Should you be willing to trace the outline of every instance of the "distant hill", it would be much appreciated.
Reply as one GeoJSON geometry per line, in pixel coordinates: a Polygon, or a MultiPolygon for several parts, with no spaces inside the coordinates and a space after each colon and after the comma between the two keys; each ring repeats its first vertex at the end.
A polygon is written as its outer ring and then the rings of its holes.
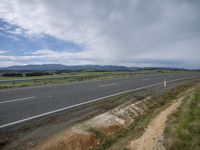
{"type": "Polygon", "coordinates": [[[12,66],[4,68],[1,68],[1,70],[17,70],[15,71],[23,70],[27,71],[32,70],[40,71],[51,70],[65,70],[66,68],[66,66],[65,65],[57,64],[44,64],[42,65],[32,65],[16,66],[12,66]]]}
{"type": "Polygon", "coordinates": [[[88,71],[133,71],[146,70],[150,70],[154,71],[159,70],[188,70],[183,68],[182,68],[158,67],[128,67],[122,66],[106,65],[100,66],[102,65],[82,65],[68,66],[60,64],[43,64],[39,65],[33,65],[15,66],[6,67],[4,68],[0,68],[0,71],[36,71],[56,71],[71,72],[88,71]]]}
{"type": "Polygon", "coordinates": [[[0,68],[0,70],[4,70],[19,71],[133,71],[138,70],[141,68],[135,67],[131,67],[119,66],[107,65],[103,66],[99,65],[84,65],[68,66],[60,64],[43,64],[41,65],[31,65],[17,66],[13,66],[4,68],[0,68]]]}

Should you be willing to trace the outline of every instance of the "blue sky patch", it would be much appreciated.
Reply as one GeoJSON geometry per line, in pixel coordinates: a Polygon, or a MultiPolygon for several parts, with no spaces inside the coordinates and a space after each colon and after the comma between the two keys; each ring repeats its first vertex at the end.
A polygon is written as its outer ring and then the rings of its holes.
{"type": "Polygon", "coordinates": [[[68,42],[60,40],[48,35],[36,36],[38,37],[31,38],[26,35],[25,30],[24,30],[17,26],[9,24],[4,21],[0,19],[0,50],[8,50],[11,52],[7,54],[19,56],[21,55],[25,55],[25,53],[37,50],[46,49],[57,51],[76,52],[82,51],[84,48],[84,47],[72,42],[68,41],[68,42]]]}

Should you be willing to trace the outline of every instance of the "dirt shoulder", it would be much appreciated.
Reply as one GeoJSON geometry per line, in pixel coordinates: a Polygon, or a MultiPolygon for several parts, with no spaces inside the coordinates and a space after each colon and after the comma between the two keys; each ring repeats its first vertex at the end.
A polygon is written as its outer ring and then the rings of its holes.
{"type": "Polygon", "coordinates": [[[181,97],[175,101],[168,107],[164,110],[150,122],[147,128],[142,136],[136,140],[131,141],[129,146],[129,149],[134,150],[165,150],[165,148],[163,145],[163,133],[166,126],[166,122],[168,118],[168,116],[174,112],[180,105],[184,97],[181,97]]]}

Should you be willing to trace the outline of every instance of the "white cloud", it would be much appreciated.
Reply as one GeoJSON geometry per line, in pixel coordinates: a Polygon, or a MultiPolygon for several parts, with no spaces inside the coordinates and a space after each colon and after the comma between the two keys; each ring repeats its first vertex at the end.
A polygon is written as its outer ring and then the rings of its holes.
{"type": "Polygon", "coordinates": [[[63,52],[59,52],[55,50],[39,50],[32,53],[33,56],[20,56],[12,58],[18,61],[18,59],[34,59],[37,54],[37,60],[41,61],[45,59],[50,62],[58,63],[59,62],[70,65],[82,64],[86,63],[101,64],[125,65],[132,66],[136,65],[141,66],[164,66],[185,67],[200,67],[200,59],[196,58],[200,55],[199,47],[200,39],[200,32],[199,28],[200,24],[199,1],[191,0],[190,2],[186,1],[170,0],[166,1],[154,0],[150,1],[138,0],[100,0],[84,0],[60,0],[56,1],[50,0],[1,0],[0,7],[0,17],[9,23],[17,25],[23,29],[30,37],[39,36],[43,34],[47,34],[56,38],[80,44],[86,45],[85,50],[77,53],[63,52]]]}
{"type": "MultiPolygon", "coordinates": [[[[56,63],[54,62],[58,63],[72,65],[76,64],[77,65],[86,64],[90,64],[94,62],[94,58],[90,53],[84,52],[75,52],[77,53],[69,52],[61,52],[50,50],[46,50],[46,49],[44,50],[39,50],[35,51],[23,56],[14,56],[4,55],[0,55],[0,66],[2,66],[2,62],[7,62],[7,61],[12,62],[18,62],[22,64],[24,63],[26,64],[30,64],[30,61],[32,64],[36,64],[43,63],[41,64],[56,63]]],[[[5,63],[3,63],[4,66],[5,63]]]]}
{"type": "Polygon", "coordinates": [[[22,63],[14,61],[0,61],[0,67],[5,67],[17,65],[24,65],[24,63],[22,63]]]}
{"type": "Polygon", "coordinates": [[[13,30],[8,30],[7,33],[15,35],[19,35],[23,34],[23,33],[22,29],[18,28],[17,28],[13,30]]]}
{"type": "Polygon", "coordinates": [[[4,54],[9,52],[11,51],[5,50],[0,50],[0,54],[4,54]]]}

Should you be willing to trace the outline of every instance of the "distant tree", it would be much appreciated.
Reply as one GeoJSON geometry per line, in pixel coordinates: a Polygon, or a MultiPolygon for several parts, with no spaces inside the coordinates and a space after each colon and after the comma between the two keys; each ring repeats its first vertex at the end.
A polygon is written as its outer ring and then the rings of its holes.
{"type": "Polygon", "coordinates": [[[49,72],[28,72],[30,73],[25,73],[25,76],[29,77],[32,76],[40,76],[49,75],[53,75],[55,73],[49,72]]]}
{"type": "Polygon", "coordinates": [[[3,73],[2,76],[5,77],[23,77],[23,73],[3,73]]]}

